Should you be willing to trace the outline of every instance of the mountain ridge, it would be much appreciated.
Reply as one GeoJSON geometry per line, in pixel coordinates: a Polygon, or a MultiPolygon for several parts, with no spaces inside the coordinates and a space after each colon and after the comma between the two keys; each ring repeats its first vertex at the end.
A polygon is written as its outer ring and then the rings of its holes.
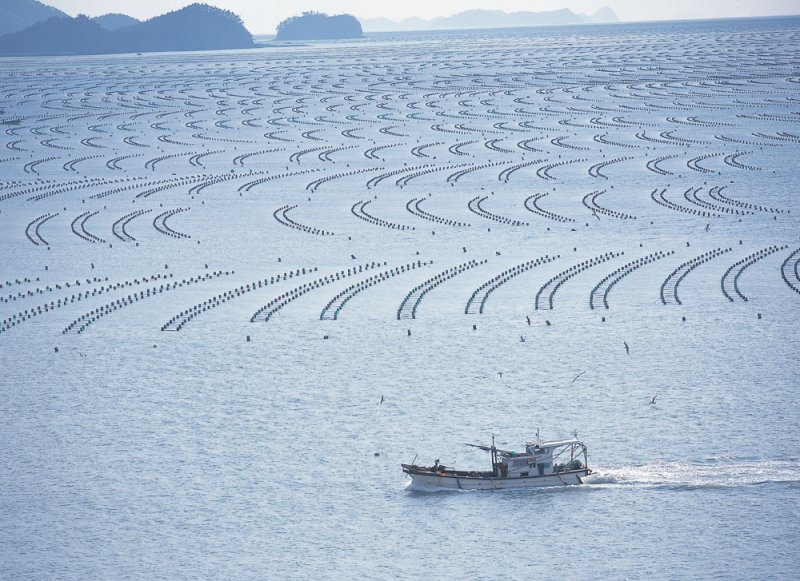
{"type": "Polygon", "coordinates": [[[44,21],[50,18],[63,18],[69,16],[60,10],[42,3],[36,0],[0,0],[0,35],[3,35],[23,30],[38,22],[44,21]]]}
{"type": "Polygon", "coordinates": [[[0,56],[34,56],[100,54],[238,49],[254,47],[252,35],[245,29],[239,17],[231,12],[203,4],[196,3],[151,19],[108,31],[97,21],[86,16],[55,18],[36,23],[26,29],[0,37],[0,56]]]}
{"type": "Polygon", "coordinates": [[[366,32],[388,32],[456,29],[475,29],[582,24],[611,23],[619,21],[613,10],[606,6],[591,15],[576,13],[567,8],[549,11],[524,11],[506,12],[499,10],[483,10],[479,9],[463,11],[444,17],[439,17],[428,20],[417,17],[410,17],[397,22],[384,18],[359,18],[366,32]]]}
{"type": "Polygon", "coordinates": [[[118,30],[118,29],[137,24],[141,22],[139,20],[122,13],[110,13],[99,16],[93,17],[92,20],[97,23],[103,28],[110,31],[118,30]]]}

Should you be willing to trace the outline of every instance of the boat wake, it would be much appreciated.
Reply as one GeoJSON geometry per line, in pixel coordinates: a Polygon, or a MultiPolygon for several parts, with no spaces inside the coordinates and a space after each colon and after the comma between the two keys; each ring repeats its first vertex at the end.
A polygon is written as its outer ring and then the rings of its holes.
{"type": "Polygon", "coordinates": [[[773,484],[800,484],[800,459],[795,458],[786,460],[769,460],[713,459],[702,462],[691,463],[675,462],[659,462],[638,466],[618,466],[594,467],[594,474],[585,479],[585,483],[591,487],[632,486],[660,488],[732,488],[773,484]]]}

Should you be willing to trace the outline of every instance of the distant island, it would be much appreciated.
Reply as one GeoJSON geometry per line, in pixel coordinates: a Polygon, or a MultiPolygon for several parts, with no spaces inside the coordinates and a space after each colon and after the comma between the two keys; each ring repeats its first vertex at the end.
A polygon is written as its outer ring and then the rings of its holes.
{"type": "Polygon", "coordinates": [[[305,12],[300,16],[291,17],[281,22],[277,28],[276,40],[314,40],[360,38],[363,34],[360,22],[353,16],[346,14],[331,16],[317,12],[305,12]]]}
{"type": "Polygon", "coordinates": [[[235,13],[204,4],[193,4],[182,9],[142,22],[119,15],[109,18],[91,19],[85,16],[52,18],[34,24],[23,30],[0,37],[0,56],[35,56],[70,55],[213,50],[253,48],[252,36],[243,25],[241,20],[235,13]]]}
{"type": "Polygon", "coordinates": [[[541,12],[521,11],[508,13],[498,10],[472,10],[460,12],[450,16],[436,18],[429,20],[413,17],[397,22],[384,18],[362,19],[364,29],[369,32],[386,32],[455,29],[480,29],[585,24],[609,23],[618,22],[618,18],[612,9],[605,7],[592,15],[575,13],[568,9],[541,12]]]}

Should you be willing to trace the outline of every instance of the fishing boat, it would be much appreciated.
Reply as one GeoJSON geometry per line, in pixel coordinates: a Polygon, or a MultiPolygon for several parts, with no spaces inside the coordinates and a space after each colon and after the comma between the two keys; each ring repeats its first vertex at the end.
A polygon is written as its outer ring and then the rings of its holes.
{"type": "Polygon", "coordinates": [[[470,471],[460,470],[440,464],[438,458],[432,466],[422,466],[414,464],[401,464],[403,470],[411,479],[411,489],[442,488],[464,490],[485,490],[531,488],[553,486],[562,486],[583,484],[581,480],[593,472],[588,468],[587,447],[575,437],[571,439],[547,441],[540,440],[537,433],[536,441],[527,443],[523,452],[503,450],[496,447],[493,436],[491,446],[472,444],[464,444],[491,453],[491,471],[470,471]]]}

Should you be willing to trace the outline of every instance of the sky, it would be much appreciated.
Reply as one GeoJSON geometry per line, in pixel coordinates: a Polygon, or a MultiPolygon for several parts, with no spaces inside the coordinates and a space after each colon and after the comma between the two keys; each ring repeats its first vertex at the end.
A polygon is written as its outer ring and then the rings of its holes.
{"type": "Polygon", "coordinates": [[[255,34],[272,33],[281,20],[305,11],[314,10],[330,14],[347,13],[363,18],[385,17],[395,20],[416,16],[428,19],[439,16],[447,16],[467,9],[490,8],[508,12],[521,10],[536,11],[569,8],[575,12],[592,13],[605,6],[611,7],[621,20],[628,21],[782,15],[780,14],[800,14],[800,0],[669,0],[659,2],[648,0],[406,0],[391,2],[356,0],[39,0],[74,16],[79,13],[95,16],[111,12],[121,12],[140,19],[146,19],[200,1],[230,10],[240,15],[249,31],[255,34]]]}

